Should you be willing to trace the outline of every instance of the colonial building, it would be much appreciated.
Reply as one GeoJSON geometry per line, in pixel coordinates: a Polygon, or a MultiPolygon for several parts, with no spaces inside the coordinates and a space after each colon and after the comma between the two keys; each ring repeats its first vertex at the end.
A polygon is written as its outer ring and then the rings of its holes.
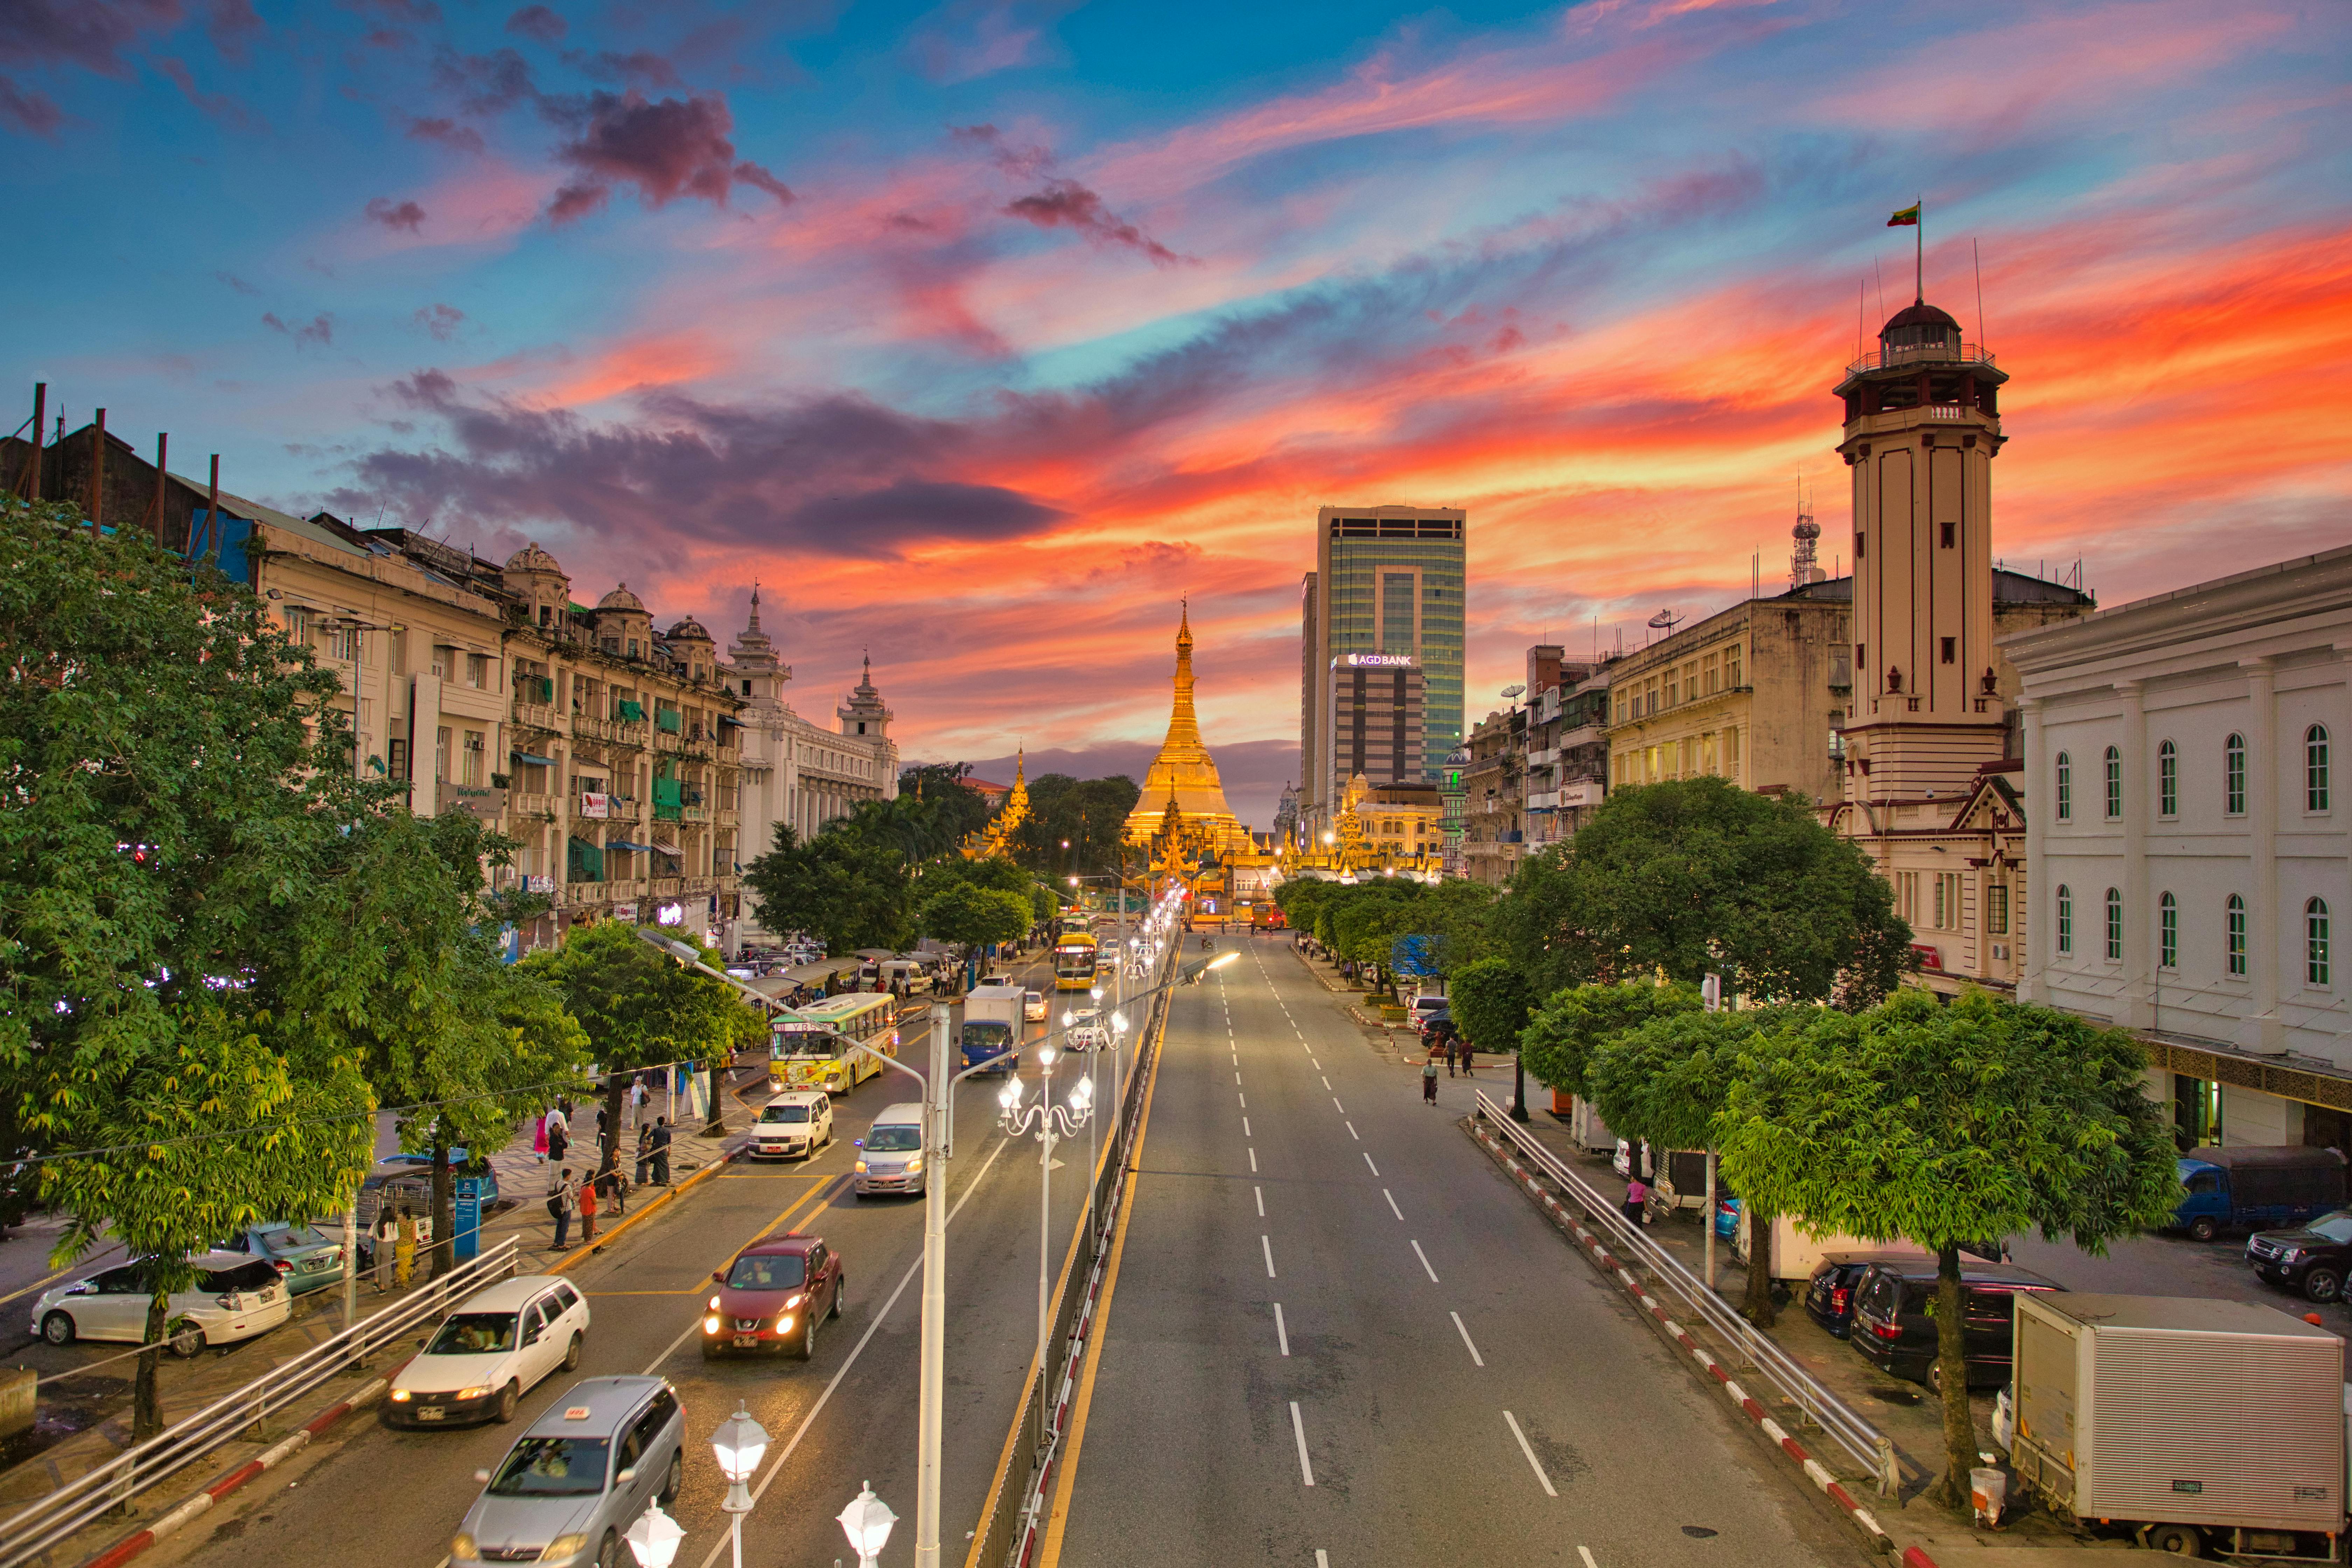
{"type": "Polygon", "coordinates": [[[1465,798],[1463,814],[1462,871],[1473,879],[1494,886],[1503,885],[1527,851],[1524,779],[1528,754],[1528,710],[1515,703],[1508,710],[1489,713],[1472,728],[1467,742],[1469,755],[1461,781],[1465,798]]]}
{"type": "Polygon", "coordinates": [[[1571,837],[1604,799],[1608,772],[1608,689],[1602,663],[1566,660],[1558,645],[1536,645],[1528,651],[1528,747],[1524,782],[1524,826],[1528,854],[1538,854],[1571,837]]]}
{"type": "Polygon", "coordinates": [[[2023,681],[2024,763],[2034,805],[2025,844],[2032,919],[2021,994],[2131,1029],[2148,1044],[2156,1064],[2151,1094],[2170,1103],[2182,1143],[2316,1144],[2352,1151],[2352,982],[2335,962],[2334,921],[2352,907],[2347,802],[2335,787],[2334,742],[2352,732],[2352,549],[2341,549],[2205,583],[2002,640],[2023,681]]]}

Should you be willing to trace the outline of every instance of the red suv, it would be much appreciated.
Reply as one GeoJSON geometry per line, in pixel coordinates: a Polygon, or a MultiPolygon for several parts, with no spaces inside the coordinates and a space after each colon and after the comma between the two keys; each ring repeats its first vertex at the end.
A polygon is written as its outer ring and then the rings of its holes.
{"type": "Polygon", "coordinates": [[[846,1283],[838,1257],[819,1237],[790,1233],[755,1242],[740,1252],[728,1268],[713,1272],[718,1289],[709,1300],[703,1322],[702,1352],[707,1360],[732,1352],[765,1352],[791,1347],[803,1361],[814,1356],[820,1319],[839,1317],[846,1283]]]}

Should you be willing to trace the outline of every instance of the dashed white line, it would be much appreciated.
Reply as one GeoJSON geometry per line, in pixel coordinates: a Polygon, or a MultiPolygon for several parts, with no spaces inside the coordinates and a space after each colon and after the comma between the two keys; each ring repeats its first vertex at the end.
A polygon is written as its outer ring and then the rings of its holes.
{"type": "Polygon", "coordinates": [[[1245,1096],[1237,1091],[1237,1098],[1242,1105],[1245,1110],[1246,1102],[1245,1096]]]}
{"type": "Polygon", "coordinates": [[[1360,1141],[1360,1137],[1353,1127],[1351,1121],[1344,1122],[1349,1131],[1352,1139],[1360,1141]]]}
{"type": "Polygon", "coordinates": [[[1586,1568],[1600,1568],[1589,1548],[1580,1543],[1578,1549],[1586,1568]]]}
{"type": "Polygon", "coordinates": [[[1311,1489],[1315,1483],[1303,1427],[1303,1421],[1298,1404],[1291,1401],[1289,1405],[1304,1484],[1311,1489]]]}
{"type": "Polygon", "coordinates": [[[1249,1119],[1244,1115],[1243,1119],[1244,1133],[1245,1138],[1251,1136],[1249,1119]]]}
{"type": "Polygon", "coordinates": [[[1288,1357],[1291,1353],[1287,1345],[1286,1328],[1281,1304],[1277,1302],[1273,1305],[1280,1353],[1284,1357],[1288,1357]]]}
{"type": "Polygon", "coordinates": [[[1265,1213],[1262,1187],[1254,1187],[1253,1191],[1255,1197],[1257,1211],[1260,1217],[1265,1217],[1265,1213]]]}
{"type": "Polygon", "coordinates": [[[1458,1311],[1450,1314],[1475,1365],[1483,1368],[1484,1363],[1483,1358],[1473,1342],[1458,1311]]]}
{"type": "MultiPolygon", "coordinates": [[[[1512,1413],[1507,1410],[1503,1414],[1526,1458],[1548,1496],[1557,1498],[1559,1494],[1546,1475],[1531,1447],[1512,1413]]],[[[1586,1561],[1591,1563],[1590,1554],[1586,1553],[1586,1561]]]]}
{"type": "Polygon", "coordinates": [[[1412,1239],[1411,1245],[1433,1283],[1439,1282],[1439,1278],[1431,1264],[1417,1239],[1412,1239]]]}
{"type": "Polygon", "coordinates": [[[1268,1279],[1277,1278],[1271,1253],[1270,1237],[1262,1234],[1261,1240],[1268,1279]]]}
{"type": "Polygon", "coordinates": [[[1317,1549],[1316,1553],[1317,1568],[1329,1568],[1328,1553],[1324,1549],[1317,1549]]]}
{"type": "Polygon", "coordinates": [[[1368,1152],[1362,1154],[1376,1179],[1380,1176],[1377,1167],[1368,1152]]]}
{"type": "Polygon", "coordinates": [[[1333,1102],[1335,1106],[1344,1117],[1344,1107],[1339,1100],[1336,1096],[1333,1096],[1333,1102]]]}
{"type": "Polygon", "coordinates": [[[1241,1076],[1237,1070],[1234,1074],[1234,1080],[1237,1086],[1241,1083],[1241,1076]]]}
{"type": "Polygon", "coordinates": [[[1321,1081],[1328,1092],[1331,1088],[1327,1076],[1321,1079],[1321,1081]]]}
{"type": "Polygon", "coordinates": [[[1389,1189],[1383,1188],[1383,1195],[1398,1219],[1402,1222],[1404,1218],[1392,1194],[1389,1189]]]}
{"type": "MultiPolygon", "coordinates": [[[[1254,1147],[1247,1151],[1249,1157],[1252,1173],[1257,1173],[1258,1168],[1254,1147]]],[[[1246,1131],[1246,1120],[1245,1121],[1245,1132],[1246,1131]]]]}

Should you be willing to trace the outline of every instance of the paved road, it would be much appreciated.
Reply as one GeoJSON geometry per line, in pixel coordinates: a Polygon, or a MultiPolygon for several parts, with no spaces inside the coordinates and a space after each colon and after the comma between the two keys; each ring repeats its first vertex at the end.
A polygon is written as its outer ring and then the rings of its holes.
{"type": "MultiPolygon", "coordinates": [[[[723,1486],[708,1439],[740,1401],[772,1435],[759,1507],[745,1525],[745,1559],[764,1568],[822,1568],[847,1553],[834,1516],[866,1479],[904,1518],[890,1560],[912,1557],[921,1211],[918,1200],[858,1199],[845,1189],[852,1140],[884,1106],[915,1097],[911,1083],[887,1072],[836,1101],[836,1143],[805,1163],[732,1166],[571,1272],[590,1299],[594,1321],[581,1373],[552,1376],[526,1398],[514,1426],[410,1434],[357,1422],[352,1438],[273,1477],[273,1489],[237,1516],[173,1546],[186,1561],[214,1568],[337,1562],[433,1568],[478,1489],[471,1472],[493,1465],[528,1423],[580,1376],[661,1371],[676,1383],[688,1414],[686,1480],[673,1512],[688,1533],[679,1568],[724,1561],[723,1486]],[[771,1227],[821,1233],[844,1256],[850,1289],[842,1319],[827,1325],[814,1361],[702,1362],[697,1340],[710,1271],[771,1227]]],[[[975,1079],[961,1097],[950,1191],[949,1374],[943,1495],[950,1559],[961,1562],[963,1532],[977,1517],[1034,1351],[1039,1192],[1034,1142],[1008,1142],[994,1129],[996,1079],[975,1079]]],[[[1058,1270],[1083,1191],[1084,1146],[1062,1145],[1054,1177],[1054,1267],[1058,1270]]],[[[918,1068],[928,1059],[928,1041],[908,1040],[901,1055],[918,1068]]],[[[1072,1082],[1066,1058],[1056,1083],[1072,1082]]]]}
{"type": "Polygon", "coordinates": [[[1143,1151],[1140,1179],[1057,1546],[1041,1561],[1095,1568],[1225,1568],[1238,1563],[1343,1568],[1403,1563],[1568,1564],[1577,1568],[1862,1563],[1865,1555],[1689,1377],[1624,1304],[1505,1183],[1455,1124],[1470,1085],[1447,1084],[1447,1106],[1425,1107],[1409,1071],[1381,1058],[1280,939],[1257,939],[1202,988],[1178,992],[1143,1151]]]}

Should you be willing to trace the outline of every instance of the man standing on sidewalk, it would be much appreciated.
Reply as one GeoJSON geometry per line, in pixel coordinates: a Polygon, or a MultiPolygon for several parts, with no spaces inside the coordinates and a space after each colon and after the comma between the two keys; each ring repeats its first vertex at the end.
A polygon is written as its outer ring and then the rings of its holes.
{"type": "Polygon", "coordinates": [[[665,1187],[670,1185],[670,1148],[673,1132],[665,1117],[657,1117],[654,1127],[651,1146],[654,1184],[665,1187]]]}
{"type": "Polygon", "coordinates": [[[548,1200],[548,1206],[554,1226],[552,1250],[559,1251],[567,1250],[571,1218],[576,1203],[576,1194],[571,1170],[567,1167],[561,1170],[557,1184],[548,1200]]]}

